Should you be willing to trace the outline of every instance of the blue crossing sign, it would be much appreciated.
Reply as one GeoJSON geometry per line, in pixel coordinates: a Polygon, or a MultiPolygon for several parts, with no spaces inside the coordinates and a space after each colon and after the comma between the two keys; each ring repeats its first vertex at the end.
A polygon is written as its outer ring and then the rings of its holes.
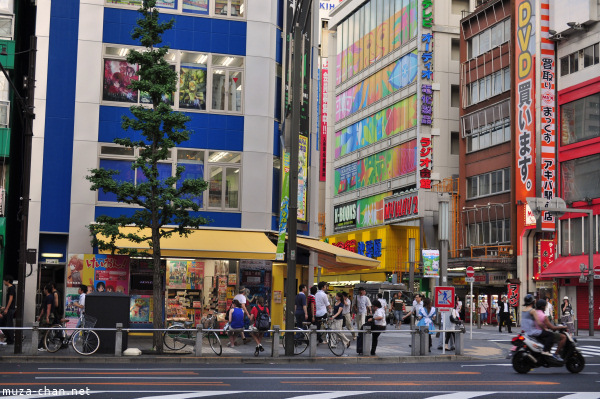
{"type": "Polygon", "coordinates": [[[434,296],[434,306],[442,310],[451,309],[455,307],[455,303],[454,301],[455,295],[455,291],[454,287],[435,287],[434,296]]]}

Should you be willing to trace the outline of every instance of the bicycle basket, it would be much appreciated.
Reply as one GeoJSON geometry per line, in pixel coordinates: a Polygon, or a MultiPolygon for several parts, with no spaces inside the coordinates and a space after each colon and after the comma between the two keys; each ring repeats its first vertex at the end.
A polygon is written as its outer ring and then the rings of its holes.
{"type": "Polygon", "coordinates": [[[93,328],[95,325],[97,321],[97,318],[90,316],[86,314],[85,316],[84,314],[83,326],[81,327],[86,328],[93,328]]]}

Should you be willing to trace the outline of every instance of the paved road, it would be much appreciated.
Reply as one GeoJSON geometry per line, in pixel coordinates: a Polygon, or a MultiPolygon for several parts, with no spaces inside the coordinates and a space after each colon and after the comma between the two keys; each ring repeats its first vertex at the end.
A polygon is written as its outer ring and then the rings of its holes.
{"type": "Polygon", "coordinates": [[[101,399],[152,398],[181,399],[207,397],[248,398],[300,398],[323,399],[349,397],[397,398],[401,392],[403,398],[425,398],[448,399],[471,398],[544,398],[583,399],[600,398],[600,362],[589,362],[582,374],[572,375],[564,369],[537,369],[526,375],[520,375],[514,372],[508,361],[399,364],[320,364],[296,366],[292,365],[247,365],[233,364],[212,365],[148,364],[13,364],[0,366],[0,386],[4,396],[16,398],[63,397],[74,398],[83,396],[101,399]],[[71,389],[76,389],[79,395],[71,395],[71,389]],[[22,395],[27,389],[31,389],[30,395],[22,395]]]}

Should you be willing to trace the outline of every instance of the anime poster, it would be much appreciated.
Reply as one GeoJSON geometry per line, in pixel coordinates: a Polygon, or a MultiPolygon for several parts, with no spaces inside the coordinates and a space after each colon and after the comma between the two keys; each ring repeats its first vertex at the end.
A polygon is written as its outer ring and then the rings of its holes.
{"type": "Polygon", "coordinates": [[[153,301],[152,296],[148,295],[132,295],[130,298],[130,322],[135,323],[153,323],[152,311],[153,301]]]}
{"type": "Polygon", "coordinates": [[[95,256],[94,281],[95,291],[118,292],[128,294],[129,290],[129,256],[123,255],[104,255],[100,254],[95,256]]]}
{"type": "Polygon", "coordinates": [[[265,299],[265,303],[270,307],[271,295],[271,281],[272,277],[271,270],[271,262],[267,261],[240,260],[240,284],[246,287],[250,292],[247,297],[250,303],[255,303],[256,297],[261,296],[265,299]]]}
{"type": "Polygon", "coordinates": [[[423,262],[423,277],[439,277],[439,250],[422,250],[423,262]]]}
{"type": "Polygon", "coordinates": [[[171,260],[167,260],[166,275],[167,289],[183,289],[187,288],[187,275],[188,261],[171,260]]]}
{"type": "Polygon", "coordinates": [[[65,318],[72,318],[77,319],[79,315],[79,308],[74,305],[79,304],[79,298],[80,296],[77,288],[68,288],[67,286],[65,294],[66,294],[64,305],[65,303],[65,318]]]}
{"type": "Polygon", "coordinates": [[[156,0],[156,7],[168,9],[177,10],[177,0],[156,0]]]}
{"type": "Polygon", "coordinates": [[[202,261],[198,261],[197,260],[189,262],[187,269],[187,279],[186,288],[191,289],[203,289],[204,277],[204,271],[205,263],[202,261]]]}
{"type": "Polygon", "coordinates": [[[384,224],[384,198],[391,195],[392,195],[391,191],[366,198],[364,198],[357,200],[357,220],[356,227],[357,229],[384,224]]]}
{"type": "Polygon", "coordinates": [[[298,188],[298,197],[297,201],[298,207],[297,216],[297,220],[302,221],[306,221],[307,217],[307,198],[308,176],[308,137],[299,134],[299,143],[298,188]]]}
{"type": "Polygon", "coordinates": [[[208,15],[209,11],[209,0],[183,0],[183,12],[185,12],[208,15]]]}
{"type": "Polygon", "coordinates": [[[206,93],[207,71],[205,66],[202,67],[183,64],[180,69],[180,90],[179,105],[181,108],[206,110],[206,93]]]}
{"type": "Polygon", "coordinates": [[[93,290],[94,284],[94,270],[95,264],[94,259],[94,255],[74,254],[70,254],[66,272],[67,274],[66,287],[73,287],[77,288],[82,284],[86,285],[93,290]]]}
{"type": "Polygon", "coordinates": [[[130,83],[139,79],[137,75],[138,66],[128,63],[124,60],[118,60],[104,59],[104,66],[103,100],[110,101],[136,103],[138,102],[138,94],[137,90],[129,88],[130,83]]]}

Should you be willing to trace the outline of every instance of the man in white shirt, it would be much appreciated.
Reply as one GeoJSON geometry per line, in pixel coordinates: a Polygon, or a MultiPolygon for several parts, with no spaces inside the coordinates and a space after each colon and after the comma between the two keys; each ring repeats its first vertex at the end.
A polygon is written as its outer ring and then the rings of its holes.
{"type": "Polygon", "coordinates": [[[354,310],[356,313],[356,317],[357,329],[361,330],[365,322],[366,314],[370,313],[372,305],[370,299],[366,295],[366,291],[364,287],[359,287],[358,291],[358,295],[355,299],[354,306],[354,310]]]}
{"type": "Polygon", "coordinates": [[[378,293],[377,296],[378,301],[379,299],[381,306],[381,310],[382,308],[387,315],[387,301],[383,298],[383,294],[382,293],[378,293]]]}
{"type": "MultiPolygon", "coordinates": [[[[234,298],[234,300],[237,300],[240,304],[245,316],[249,319],[250,319],[250,315],[246,307],[247,300],[246,295],[246,289],[243,285],[239,287],[239,292],[234,298]]],[[[244,342],[245,344],[246,342],[246,338],[244,333],[242,331],[242,338],[244,342]]],[[[245,323],[243,324],[246,324],[246,320],[245,323]]]]}
{"type": "Polygon", "coordinates": [[[547,305],[544,312],[549,321],[554,322],[553,307],[552,302],[551,304],[550,298],[546,297],[545,299],[547,303],[547,305]]]}
{"type": "MultiPolygon", "coordinates": [[[[331,311],[331,306],[326,292],[328,285],[325,281],[319,281],[318,286],[319,290],[315,296],[315,303],[316,307],[315,318],[317,326],[319,330],[323,329],[322,324],[327,317],[328,312],[331,311]]],[[[319,343],[324,342],[321,336],[318,337],[319,343]]]]}
{"type": "MultiPolygon", "coordinates": [[[[77,313],[81,316],[85,311],[85,300],[88,289],[87,285],[81,284],[79,288],[78,287],[79,298],[78,302],[74,303],[73,305],[79,309],[77,313]]],[[[77,324],[76,327],[77,328],[81,327],[81,319],[79,319],[77,324]]]]}

